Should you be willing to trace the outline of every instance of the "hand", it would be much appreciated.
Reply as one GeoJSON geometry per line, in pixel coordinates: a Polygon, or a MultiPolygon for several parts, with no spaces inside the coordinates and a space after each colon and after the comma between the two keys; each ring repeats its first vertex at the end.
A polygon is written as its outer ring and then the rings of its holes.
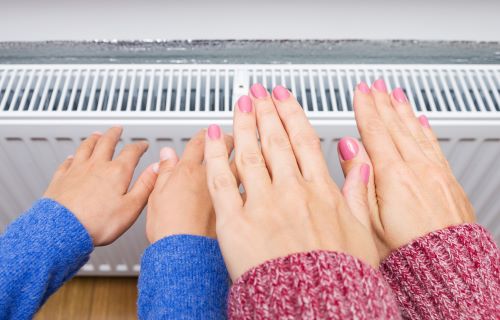
{"type": "MultiPolygon", "coordinates": [[[[181,234],[199,235],[216,238],[215,227],[215,216],[206,181],[206,169],[203,162],[204,156],[205,130],[202,130],[190,140],[180,161],[173,149],[167,147],[162,149],[160,155],[160,163],[158,177],[153,191],[149,199],[147,212],[146,233],[148,240],[152,243],[170,235],[181,234]]],[[[227,150],[232,151],[232,138],[227,136],[226,143],[227,150]]]]}
{"type": "MultiPolygon", "coordinates": [[[[251,89],[252,97],[244,96],[240,98],[235,109],[234,122],[235,160],[237,171],[246,192],[246,200],[242,199],[236,179],[231,171],[220,127],[213,125],[208,128],[205,155],[207,166],[207,181],[217,217],[216,227],[218,239],[231,277],[234,281],[249,269],[271,259],[295,253],[316,250],[332,250],[350,254],[374,266],[378,265],[379,259],[372,237],[355,216],[369,215],[367,204],[356,203],[353,210],[330,177],[321,149],[319,140],[296,99],[284,87],[276,87],[273,99],[261,85],[256,84],[251,89]],[[256,135],[257,127],[262,145],[261,151],[256,135]]],[[[348,180],[366,194],[365,179],[367,171],[360,169],[352,172],[348,180]]]]}
{"type": "Polygon", "coordinates": [[[74,156],[67,159],[59,168],[55,174],[44,196],[54,200],[66,207],[74,214],[86,229],[92,238],[95,246],[102,246],[113,242],[133,224],[144,207],[156,181],[156,175],[150,166],[142,173],[133,187],[128,191],[134,171],[141,157],[149,147],[145,141],[126,145],[118,156],[112,160],[115,149],[122,132],[121,128],[115,127],[110,129],[103,135],[95,133],[82,142],[74,156]]]}
{"type": "Polygon", "coordinates": [[[383,80],[377,80],[371,90],[364,82],[358,85],[355,93],[354,104],[356,119],[363,145],[351,138],[343,138],[339,144],[341,163],[344,173],[349,173],[351,167],[363,163],[370,163],[374,174],[370,178],[369,187],[369,205],[372,213],[371,226],[376,237],[381,258],[385,257],[389,252],[431,232],[450,226],[475,221],[473,209],[465,193],[455,178],[425,117],[416,118],[412,109],[402,89],[398,88],[389,95],[383,80]]]}

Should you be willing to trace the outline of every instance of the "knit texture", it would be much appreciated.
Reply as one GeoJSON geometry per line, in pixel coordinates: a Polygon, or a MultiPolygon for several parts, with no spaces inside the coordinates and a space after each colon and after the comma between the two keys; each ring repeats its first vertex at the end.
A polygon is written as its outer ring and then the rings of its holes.
{"type": "Polygon", "coordinates": [[[397,304],[389,287],[379,272],[354,257],[340,253],[323,251],[310,252],[294,254],[268,261],[248,271],[236,281],[231,289],[228,308],[230,319],[396,319],[400,318],[397,304]]]}
{"type": "Polygon", "coordinates": [[[187,235],[174,235],[158,241],[147,248],[142,259],[139,283],[138,314],[140,319],[226,319],[226,304],[229,285],[229,277],[217,241],[206,237],[187,235]]]}
{"type": "Polygon", "coordinates": [[[499,250],[489,233],[482,226],[475,224],[465,224],[436,231],[418,239],[390,254],[388,258],[383,262],[380,269],[394,291],[401,309],[403,317],[414,319],[500,319],[500,257],[499,250]]]}
{"type": "Polygon", "coordinates": [[[5,233],[0,236],[0,319],[30,319],[50,295],[54,292],[66,281],[72,277],[87,260],[93,249],[92,240],[83,226],[71,212],[57,202],[47,199],[41,199],[35,203],[33,207],[7,227],[5,233]]]}

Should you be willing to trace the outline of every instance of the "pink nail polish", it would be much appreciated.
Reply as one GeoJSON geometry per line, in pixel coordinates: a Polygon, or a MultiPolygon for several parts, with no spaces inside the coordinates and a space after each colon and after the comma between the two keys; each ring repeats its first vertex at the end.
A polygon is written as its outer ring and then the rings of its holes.
{"type": "Polygon", "coordinates": [[[426,128],[430,128],[430,125],[428,119],[425,115],[422,115],[418,117],[418,119],[421,125],[426,128]]]}
{"type": "Polygon", "coordinates": [[[245,95],[244,95],[240,97],[238,101],[238,106],[240,111],[246,113],[250,113],[252,110],[252,102],[249,96],[245,95]]]}
{"type": "Polygon", "coordinates": [[[407,103],[408,101],[406,96],[402,88],[395,88],[393,91],[393,96],[397,102],[398,101],[400,103],[407,103]]]}
{"type": "Polygon", "coordinates": [[[363,93],[367,94],[370,93],[370,89],[366,83],[364,82],[360,82],[357,86],[358,90],[362,92],[363,93]]]}
{"type": "Polygon", "coordinates": [[[220,126],[216,125],[210,125],[208,128],[208,137],[213,140],[218,139],[219,139],[221,135],[221,131],[220,126]]]}
{"type": "Polygon", "coordinates": [[[387,92],[387,88],[385,83],[383,79],[377,79],[373,84],[373,86],[377,91],[382,92],[387,92]]]}
{"type": "Polygon", "coordinates": [[[276,99],[280,101],[283,101],[289,98],[290,94],[288,90],[284,87],[280,85],[279,85],[275,87],[273,91],[273,94],[276,99]]]}
{"type": "Polygon", "coordinates": [[[360,168],[360,172],[361,178],[365,184],[366,185],[368,185],[370,174],[370,166],[367,164],[362,164],[360,168]]]}
{"type": "Polygon", "coordinates": [[[339,141],[338,146],[338,151],[341,157],[341,159],[345,161],[353,159],[357,154],[359,150],[358,144],[356,140],[352,138],[348,137],[344,137],[339,141]]]}
{"type": "Polygon", "coordinates": [[[256,83],[251,86],[250,90],[253,96],[258,99],[267,97],[268,94],[266,89],[259,83],[256,83]]]}
{"type": "Polygon", "coordinates": [[[160,160],[163,161],[165,161],[174,158],[176,155],[175,151],[171,148],[169,147],[165,147],[160,150],[160,160]]]}
{"type": "Polygon", "coordinates": [[[159,163],[154,163],[152,166],[152,171],[157,174],[159,171],[159,163]]]}

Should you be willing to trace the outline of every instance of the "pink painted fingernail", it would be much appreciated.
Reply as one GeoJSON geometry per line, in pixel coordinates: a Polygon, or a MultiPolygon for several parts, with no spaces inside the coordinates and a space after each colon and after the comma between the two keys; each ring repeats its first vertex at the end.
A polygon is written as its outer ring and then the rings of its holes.
{"type": "Polygon", "coordinates": [[[154,163],[152,166],[152,171],[157,174],[159,171],[159,163],[154,163]]]}
{"type": "Polygon", "coordinates": [[[382,92],[387,92],[387,88],[385,83],[383,79],[377,79],[373,84],[373,86],[377,91],[382,92]]]}
{"type": "Polygon", "coordinates": [[[359,90],[363,93],[367,94],[370,93],[370,89],[366,83],[364,82],[360,82],[357,86],[358,90],[359,90]]]}
{"type": "Polygon", "coordinates": [[[238,106],[240,111],[246,113],[250,113],[252,110],[252,102],[249,96],[245,95],[244,95],[240,97],[238,101],[238,106]]]}
{"type": "Polygon", "coordinates": [[[220,138],[221,132],[220,126],[216,125],[210,125],[208,128],[208,137],[213,140],[218,139],[220,138]]]}
{"type": "Polygon", "coordinates": [[[274,97],[280,101],[282,101],[288,99],[290,95],[289,91],[284,87],[280,85],[279,85],[274,88],[273,93],[274,97]]]}
{"type": "Polygon", "coordinates": [[[174,158],[176,155],[175,150],[169,147],[165,147],[160,150],[160,159],[161,161],[165,161],[174,158]]]}
{"type": "Polygon", "coordinates": [[[358,144],[356,140],[352,138],[348,137],[344,137],[339,141],[338,146],[338,152],[340,153],[341,159],[345,161],[353,159],[357,154],[359,150],[358,144]]]}
{"type": "Polygon", "coordinates": [[[421,125],[426,128],[430,128],[430,125],[428,119],[425,115],[420,115],[418,119],[421,125]]]}
{"type": "Polygon", "coordinates": [[[266,89],[259,83],[256,83],[251,86],[250,90],[252,94],[255,98],[263,98],[267,97],[268,94],[266,89]]]}
{"type": "Polygon", "coordinates": [[[360,168],[360,174],[362,179],[366,186],[367,185],[368,185],[370,174],[370,166],[367,164],[362,164],[360,168]]]}
{"type": "Polygon", "coordinates": [[[401,90],[403,89],[398,87],[393,90],[393,95],[396,101],[401,102],[399,103],[404,103],[408,102],[407,98],[403,90],[401,90]]]}

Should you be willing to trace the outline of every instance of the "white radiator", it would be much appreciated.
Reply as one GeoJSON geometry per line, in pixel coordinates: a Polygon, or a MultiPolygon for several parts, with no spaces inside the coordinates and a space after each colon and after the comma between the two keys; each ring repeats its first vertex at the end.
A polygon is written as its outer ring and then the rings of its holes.
{"type": "MultiPolygon", "coordinates": [[[[361,80],[371,83],[378,77],[384,77],[389,87],[402,86],[418,112],[427,115],[457,176],[474,204],[480,222],[488,228],[500,244],[500,66],[494,65],[0,65],[0,231],[42,194],[58,164],[74,151],[81,140],[94,130],[104,130],[112,124],[122,124],[125,128],[122,143],[138,140],[147,140],[152,146],[141,162],[139,170],[158,159],[159,149],[164,146],[174,146],[180,153],[191,134],[212,123],[220,123],[226,132],[231,132],[232,105],[239,95],[247,93],[250,83],[261,82],[270,90],[278,83],[291,89],[298,98],[322,139],[324,151],[329,163],[332,176],[341,185],[343,180],[336,154],[336,142],[344,135],[357,135],[352,110],[353,87],[361,80]]],[[[79,274],[108,275],[130,275],[139,272],[139,258],[147,243],[144,234],[144,214],[138,222],[122,237],[112,245],[97,249],[79,274]]]]}

